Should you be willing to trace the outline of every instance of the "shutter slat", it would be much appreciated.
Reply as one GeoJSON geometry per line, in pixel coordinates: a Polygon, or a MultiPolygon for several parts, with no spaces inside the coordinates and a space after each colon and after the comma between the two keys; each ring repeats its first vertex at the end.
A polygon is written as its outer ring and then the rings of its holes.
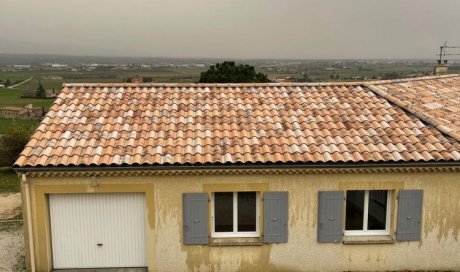
{"type": "Polygon", "coordinates": [[[422,217],[423,195],[423,190],[401,190],[399,193],[398,211],[398,215],[396,237],[397,241],[419,241],[421,238],[421,225],[422,217]]]}
{"type": "Polygon", "coordinates": [[[318,205],[318,227],[317,241],[320,243],[332,243],[341,242],[343,238],[343,217],[344,191],[320,191],[318,195],[319,200],[318,205]]]}
{"type": "Polygon", "coordinates": [[[264,243],[287,243],[288,239],[288,192],[264,192],[264,243]]]}
{"type": "Polygon", "coordinates": [[[209,244],[208,231],[208,193],[183,193],[183,238],[184,244],[190,244],[188,245],[199,244],[209,244]]]}

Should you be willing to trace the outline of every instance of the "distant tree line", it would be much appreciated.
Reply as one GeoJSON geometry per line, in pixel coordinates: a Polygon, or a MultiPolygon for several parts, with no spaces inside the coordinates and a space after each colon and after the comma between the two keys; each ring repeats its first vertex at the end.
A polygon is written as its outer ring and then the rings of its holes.
{"type": "Polygon", "coordinates": [[[225,61],[222,63],[218,63],[215,65],[210,66],[208,70],[201,73],[199,81],[201,83],[256,83],[271,82],[265,74],[256,72],[254,67],[246,64],[241,64],[237,65],[232,61],[225,61]]]}

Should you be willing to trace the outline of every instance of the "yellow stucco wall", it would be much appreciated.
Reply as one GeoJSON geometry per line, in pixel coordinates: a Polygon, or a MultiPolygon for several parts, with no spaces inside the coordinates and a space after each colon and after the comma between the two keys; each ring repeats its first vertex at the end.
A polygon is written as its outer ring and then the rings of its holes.
{"type": "MultiPolygon", "coordinates": [[[[95,177],[30,177],[33,231],[37,271],[48,271],[52,268],[47,193],[146,192],[147,222],[147,254],[149,271],[309,271],[366,270],[432,270],[460,270],[460,243],[459,239],[460,221],[460,172],[438,173],[434,172],[418,173],[400,173],[280,174],[271,174],[219,175],[215,174],[195,175],[102,176],[97,178],[98,185],[94,187],[95,177]],[[233,187],[239,190],[282,191],[289,191],[289,243],[257,246],[191,246],[182,244],[182,192],[210,192],[214,190],[232,190],[233,187]],[[382,189],[394,190],[395,194],[401,189],[424,189],[422,240],[415,242],[397,242],[393,244],[368,244],[364,245],[322,244],[317,243],[317,196],[319,190],[382,189]]],[[[394,197],[392,208],[392,218],[396,216],[397,202],[394,197]]],[[[392,220],[392,233],[396,223],[392,220]]]]}

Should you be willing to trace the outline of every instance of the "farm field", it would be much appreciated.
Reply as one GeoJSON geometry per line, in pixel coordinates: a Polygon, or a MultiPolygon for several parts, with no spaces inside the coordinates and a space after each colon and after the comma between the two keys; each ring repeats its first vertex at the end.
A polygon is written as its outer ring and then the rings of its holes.
{"type": "MultiPolygon", "coordinates": [[[[8,89],[10,88],[0,88],[0,107],[13,106],[21,107],[27,104],[33,104],[34,107],[42,107],[49,108],[54,100],[55,99],[49,99],[27,98],[21,98],[22,93],[22,89],[16,88],[8,89]]],[[[38,82],[37,85],[38,87],[38,82]]]]}
{"type": "MultiPolygon", "coordinates": [[[[0,89],[0,107],[9,106],[23,106],[27,104],[32,104],[36,107],[42,107],[49,108],[54,99],[20,98],[24,91],[36,90],[40,82],[48,90],[54,89],[57,93],[61,88],[63,83],[125,82],[134,75],[152,78],[157,83],[172,82],[185,83],[199,81],[200,73],[208,68],[192,66],[184,67],[176,65],[172,67],[152,67],[148,68],[112,66],[100,66],[90,71],[78,68],[53,69],[47,68],[15,69],[10,66],[0,66],[0,81],[4,82],[8,79],[13,84],[31,78],[30,80],[11,89],[0,89]]],[[[267,74],[268,78],[273,81],[284,79],[288,81],[299,82],[351,81],[373,80],[380,79],[391,79],[418,76],[431,75],[434,63],[425,61],[366,61],[362,60],[348,61],[319,60],[315,61],[270,61],[237,61],[237,63],[248,63],[255,66],[256,71],[267,74]]],[[[449,73],[460,73],[460,65],[452,65],[449,69],[449,73]]]]}
{"type": "Polygon", "coordinates": [[[45,70],[35,71],[31,70],[23,71],[0,71],[0,79],[5,81],[8,79],[12,82],[22,81],[32,77],[32,79],[11,89],[7,88],[0,88],[0,107],[11,106],[23,106],[27,104],[32,104],[36,107],[45,107],[47,110],[52,104],[54,99],[21,98],[24,90],[36,90],[40,82],[46,90],[54,89],[57,93],[61,88],[63,83],[81,83],[104,82],[109,82],[113,83],[125,81],[133,75],[140,75],[146,77],[151,77],[157,82],[194,82],[198,80],[201,70],[195,69],[174,69],[168,70],[159,69],[150,71],[141,70],[119,71],[114,71],[110,70],[106,71],[77,72],[65,71],[45,70]]]}
{"type": "Polygon", "coordinates": [[[13,82],[33,77],[33,79],[19,86],[18,89],[22,90],[30,88],[35,88],[38,86],[38,82],[41,82],[45,89],[60,89],[63,83],[75,83],[84,82],[88,83],[95,82],[123,82],[127,79],[135,75],[139,75],[145,77],[152,77],[157,82],[194,82],[198,80],[200,73],[204,69],[178,68],[172,69],[130,70],[129,71],[104,69],[92,71],[81,71],[75,72],[68,70],[50,70],[0,71],[0,79],[4,80],[9,79],[13,82]]]}

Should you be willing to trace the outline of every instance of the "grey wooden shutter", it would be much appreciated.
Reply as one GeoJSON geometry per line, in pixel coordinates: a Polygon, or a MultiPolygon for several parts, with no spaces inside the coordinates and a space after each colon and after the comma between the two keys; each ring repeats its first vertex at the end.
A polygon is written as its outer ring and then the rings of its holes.
{"type": "Polygon", "coordinates": [[[190,244],[188,245],[199,244],[208,244],[209,241],[208,236],[208,193],[183,193],[183,238],[184,244],[190,244]]]}
{"type": "Polygon", "coordinates": [[[288,239],[288,192],[264,192],[264,235],[263,237],[264,243],[287,243],[288,239]]]}
{"type": "Polygon", "coordinates": [[[423,190],[402,190],[399,192],[399,196],[398,209],[396,239],[399,241],[416,241],[420,240],[421,236],[422,207],[423,203],[423,190]]]}
{"type": "Polygon", "coordinates": [[[343,218],[344,192],[342,191],[320,191],[318,195],[319,202],[318,203],[318,226],[317,241],[320,243],[334,243],[342,241],[343,237],[343,218]]]}

